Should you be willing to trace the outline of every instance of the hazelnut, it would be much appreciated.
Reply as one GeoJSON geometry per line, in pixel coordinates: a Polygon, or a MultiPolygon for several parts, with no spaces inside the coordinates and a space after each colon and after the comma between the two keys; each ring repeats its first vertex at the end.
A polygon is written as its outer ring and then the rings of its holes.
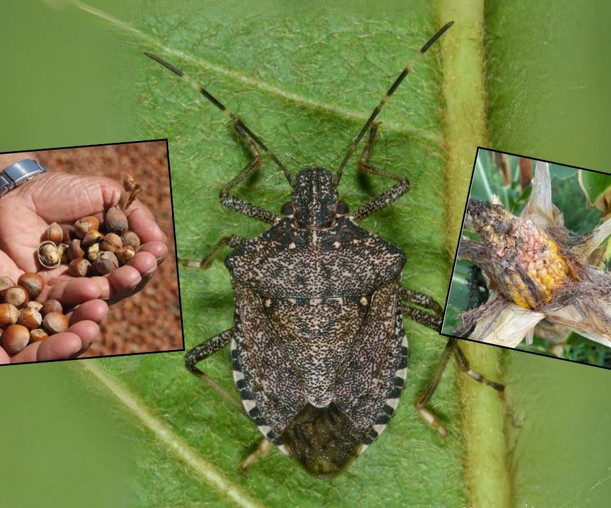
{"type": "Polygon", "coordinates": [[[76,277],[83,277],[87,275],[91,266],[91,264],[87,259],[83,258],[78,258],[73,260],[69,263],[68,270],[69,274],[76,277]]]}
{"type": "Polygon", "coordinates": [[[13,324],[6,328],[0,339],[3,347],[9,355],[13,355],[24,349],[27,345],[30,339],[30,332],[26,327],[18,324],[13,324]]]}
{"type": "Polygon", "coordinates": [[[105,237],[100,244],[100,250],[105,251],[109,251],[115,253],[122,247],[122,241],[120,236],[115,233],[108,233],[105,237]]]}
{"type": "Polygon", "coordinates": [[[0,292],[8,288],[15,286],[14,282],[8,277],[7,276],[4,276],[0,277],[0,292]]]}
{"type": "Polygon", "coordinates": [[[75,239],[71,240],[68,249],[68,255],[71,261],[78,258],[83,258],[85,255],[85,251],[81,248],[81,239],[75,239]]]}
{"type": "Polygon", "coordinates": [[[67,317],[63,314],[59,312],[51,312],[46,314],[43,320],[43,327],[51,334],[60,333],[66,330],[69,325],[69,321],[67,317]]]}
{"type": "Polygon", "coordinates": [[[136,250],[140,247],[141,244],[139,236],[135,232],[131,231],[125,231],[121,236],[123,246],[130,245],[136,250]]]}
{"type": "Polygon", "coordinates": [[[39,245],[38,252],[38,257],[40,264],[46,268],[54,268],[58,266],[61,262],[61,257],[58,252],[57,247],[55,243],[50,241],[44,241],[39,245]]]}
{"type": "Polygon", "coordinates": [[[67,243],[69,244],[72,239],[73,237],[74,239],[74,227],[70,225],[62,225],[63,237],[62,241],[63,243],[67,243]]]}
{"type": "Polygon", "coordinates": [[[104,235],[96,230],[89,230],[83,237],[81,240],[81,245],[84,249],[95,243],[97,243],[104,239],[104,235]]]}
{"type": "Polygon", "coordinates": [[[39,342],[43,341],[47,339],[49,335],[48,334],[44,329],[40,328],[37,328],[30,331],[30,338],[32,342],[39,342]]]}
{"type": "Polygon", "coordinates": [[[107,210],[105,218],[105,225],[106,229],[110,232],[116,233],[120,235],[128,230],[128,222],[126,217],[124,213],[117,206],[113,206],[107,210]]]}
{"type": "Polygon", "coordinates": [[[78,238],[83,238],[89,231],[94,230],[96,231],[99,230],[99,220],[94,216],[88,216],[80,219],[75,222],[74,227],[74,232],[78,238]]]}
{"type": "Polygon", "coordinates": [[[40,294],[45,285],[42,277],[36,273],[24,273],[19,277],[18,281],[18,285],[26,289],[31,300],[37,298],[40,294]]]}
{"type": "Polygon", "coordinates": [[[9,303],[0,303],[0,328],[6,328],[11,325],[16,323],[19,317],[19,310],[13,305],[9,303]]]}
{"type": "Polygon", "coordinates": [[[62,313],[63,309],[61,303],[54,299],[48,299],[43,305],[41,311],[40,311],[43,317],[49,313],[54,312],[62,313]]]}
{"type": "Polygon", "coordinates": [[[109,274],[117,268],[119,264],[118,260],[116,256],[113,252],[107,251],[101,251],[99,257],[92,265],[94,270],[98,275],[102,275],[109,274]]]}
{"type": "Polygon", "coordinates": [[[121,264],[125,264],[131,259],[135,256],[135,252],[136,252],[134,247],[130,245],[126,245],[117,251],[116,255],[118,259],[121,264]]]}
{"type": "Polygon", "coordinates": [[[45,232],[43,236],[43,240],[50,241],[56,244],[62,242],[63,238],[63,231],[61,227],[57,222],[52,222],[48,227],[45,232]]]}
{"type": "Polygon", "coordinates": [[[18,308],[26,306],[29,301],[28,293],[25,288],[18,286],[6,289],[3,296],[5,302],[13,305],[18,308]]]}
{"type": "Polygon", "coordinates": [[[39,311],[31,308],[26,308],[21,311],[17,323],[24,326],[30,330],[40,327],[43,319],[39,311]]]}

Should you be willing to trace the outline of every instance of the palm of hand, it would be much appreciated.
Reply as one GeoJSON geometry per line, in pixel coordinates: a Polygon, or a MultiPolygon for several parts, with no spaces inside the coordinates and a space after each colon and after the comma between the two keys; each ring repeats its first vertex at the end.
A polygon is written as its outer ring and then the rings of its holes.
{"type": "MultiPolygon", "coordinates": [[[[58,299],[68,308],[81,304],[70,316],[71,326],[67,332],[52,336],[44,342],[31,344],[9,361],[30,361],[71,357],[77,355],[89,346],[99,331],[98,324],[107,314],[107,305],[102,299],[113,302],[129,296],[144,286],[166,254],[165,238],[149,210],[138,201],[134,202],[127,212],[130,225],[140,237],[143,243],[135,257],[127,264],[105,277],[77,278],[67,275],[65,265],[49,270],[40,267],[35,254],[44,232],[50,223],[71,224],[83,216],[96,215],[101,219],[104,211],[117,202],[120,194],[120,186],[112,180],[98,177],[85,177],[60,173],[47,173],[22,186],[11,191],[0,199],[0,275],[6,275],[16,282],[23,272],[39,272],[47,285],[38,300],[43,301],[49,298],[58,299]]],[[[8,361],[8,356],[0,347],[0,364],[8,361]]]]}

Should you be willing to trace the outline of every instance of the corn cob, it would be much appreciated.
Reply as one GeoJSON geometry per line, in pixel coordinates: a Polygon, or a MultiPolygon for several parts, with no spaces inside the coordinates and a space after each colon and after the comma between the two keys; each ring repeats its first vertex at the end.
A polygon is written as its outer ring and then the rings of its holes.
{"type": "Polygon", "coordinates": [[[529,220],[522,219],[511,214],[501,205],[470,200],[465,227],[479,235],[486,249],[487,259],[482,264],[482,268],[491,281],[491,287],[516,304],[524,308],[535,309],[540,305],[550,301],[554,292],[573,279],[569,265],[558,244],[542,229],[537,227],[529,220]]]}

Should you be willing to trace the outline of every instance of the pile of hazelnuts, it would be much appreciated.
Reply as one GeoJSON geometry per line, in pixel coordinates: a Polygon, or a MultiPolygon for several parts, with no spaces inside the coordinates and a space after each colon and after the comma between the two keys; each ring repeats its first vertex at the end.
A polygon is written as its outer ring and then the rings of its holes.
{"type": "Polygon", "coordinates": [[[16,285],[9,277],[4,276],[0,277],[0,343],[6,352],[12,356],[24,349],[29,343],[43,341],[50,335],[65,331],[69,325],[68,317],[63,313],[62,304],[56,300],[50,299],[43,303],[35,301],[44,287],[44,281],[41,276],[35,273],[24,273],[19,278],[16,285]]]}
{"type": "Polygon", "coordinates": [[[43,235],[42,242],[38,247],[37,256],[42,266],[49,269],[58,267],[62,263],[68,265],[68,274],[77,277],[103,275],[108,274],[129,261],[135,254],[140,245],[140,239],[137,234],[130,230],[127,218],[123,210],[127,208],[135,198],[136,194],[143,189],[129,176],[124,179],[120,202],[106,211],[102,224],[96,216],[87,216],[78,220],[72,225],[61,226],[57,223],[51,223],[43,235]]]}
{"type": "MultiPolygon", "coordinates": [[[[102,224],[96,216],[83,217],[71,225],[62,226],[53,222],[46,230],[37,251],[38,258],[42,266],[49,269],[58,267],[63,263],[68,265],[68,273],[75,277],[105,275],[129,261],[135,254],[140,245],[140,237],[130,229],[124,210],[128,208],[142,188],[128,175],[124,180],[120,199],[118,204],[105,211],[102,224]]],[[[50,299],[43,303],[35,301],[42,291],[45,285],[42,277],[35,273],[24,273],[19,278],[16,285],[9,277],[0,276],[0,345],[11,357],[23,350],[29,343],[43,341],[51,335],[65,331],[70,323],[59,301],[50,299]]]]}

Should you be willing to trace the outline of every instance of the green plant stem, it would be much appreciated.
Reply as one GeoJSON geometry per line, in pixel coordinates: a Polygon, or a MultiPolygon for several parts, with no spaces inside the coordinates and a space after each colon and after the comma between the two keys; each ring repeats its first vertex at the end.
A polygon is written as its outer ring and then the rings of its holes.
{"type": "Polygon", "coordinates": [[[486,145],[488,138],[486,120],[483,63],[483,33],[484,29],[483,8],[483,1],[473,0],[466,2],[457,2],[453,0],[439,0],[438,18],[442,24],[449,20],[454,20],[455,24],[440,41],[442,49],[443,95],[445,103],[445,141],[447,196],[446,221],[447,226],[446,247],[452,258],[456,247],[477,146],[486,145]]]}
{"type": "MultiPolygon", "coordinates": [[[[483,50],[484,18],[484,6],[481,0],[458,2],[451,0],[438,0],[438,17],[441,24],[454,19],[455,25],[442,40],[443,91],[445,103],[446,198],[446,248],[453,258],[456,246],[465,205],[472,168],[477,146],[486,145],[488,138],[485,103],[483,50]]],[[[463,435],[465,439],[465,476],[471,506],[477,507],[492,506],[498,507],[511,506],[512,484],[508,469],[506,442],[504,431],[504,407],[503,400],[496,391],[474,382],[467,376],[459,376],[459,386],[461,397],[463,435]]],[[[499,379],[498,365],[501,353],[499,349],[465,342],[462,346],[471,364],[483,374],[495,380],[499,379]]]]}

